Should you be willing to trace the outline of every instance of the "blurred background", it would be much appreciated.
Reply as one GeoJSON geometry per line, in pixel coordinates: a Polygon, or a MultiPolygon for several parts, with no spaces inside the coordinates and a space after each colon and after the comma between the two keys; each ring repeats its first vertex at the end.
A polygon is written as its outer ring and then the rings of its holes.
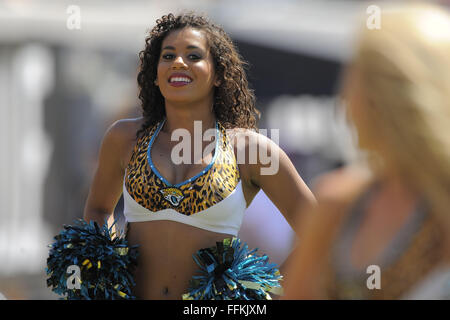
{"type": "MultiPolygon", "coordinates": [[[[384,1],[373,2],[342,0],[183,0],[157,1],[71,0],[45,1],[9,0],[0,3],[0,299],[58,299],[46,286],[45,270],[49,244],[62,227],[81,217],[95,166],[101,139],[107,127],[117,119],[140,116],[137,88],[138,52],[144,48],[144,39],[159,17],[165,14],[189,10],[207,14],[215,22],[222,25],[234,40],[241,54],[250,64],[248,76],[257,98],[257,105],[262,114],[259,128],[279,129],[280,145],[288,154],[306,183],[311,187],[318,175],[353,161],[357,156],[352,137],[352,130],[348,127],[336,93],[341,69],[351,54],[358,18],[368,17],[367,8],[375,3],[382,9],[384,1]]],[[[261,191],[248,209],[239,236],[252,247],[257,247],[277,263],[282,263],[292,248],[294,233],[273,204],[261,191]]],[[[114,214],[123,221],[121,200],[114,214]]]]}

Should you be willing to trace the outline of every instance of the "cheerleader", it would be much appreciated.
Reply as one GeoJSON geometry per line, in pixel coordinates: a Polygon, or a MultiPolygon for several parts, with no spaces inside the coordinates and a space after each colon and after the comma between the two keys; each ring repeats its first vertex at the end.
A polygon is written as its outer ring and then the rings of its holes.
{"type": "MultiPolygon", "coordinates": [[[[142,103],[142,118],[118,120],[107,130],[100,149],[98,165],[87,200],[84,213],[84,221],[94,221],[101,225],[107,220],[111,223],[114,209],[121,195],[124,199],[124,214],[128,223],[127,238],[130,246],[139,246],[139,256],[134,276],[136,283],[133,294],[140,299],[267,299],[270,291],[279,286],[280,277],[278,268],[268,262],[268,258],[252,252],[236,238],[246,209],[259,190],[263,190],[293,227],[303,209],[315,205],[314,197],[285,153],[272,141],[256,132],[259,113],[255,107],[255,97],[248,84],[243,61],[229,37],[222,28],[208,21],[205,17],[192,14],[173,15],[169,14],[159,19],[147,38],[144,50],[140,52],[139,97],[142,103]],[[180,140],[174,141],[173,136],[185,136],[192,147],[183,149],[182,156],[178,151],[180,140]],[[275,170],[268,170],[267,159],[261,158],[261,148],[276,162],[275,170]],[[214,142],[197,138],[208,135],[208,131],[214,142]]],[[[271,230],[260,230],[269,236],[271,230]]]]}

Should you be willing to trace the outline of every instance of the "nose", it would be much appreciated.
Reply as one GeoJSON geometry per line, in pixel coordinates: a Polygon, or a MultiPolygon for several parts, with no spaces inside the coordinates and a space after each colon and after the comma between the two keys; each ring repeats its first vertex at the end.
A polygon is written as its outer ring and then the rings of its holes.
{"type": "Polygon", "coordinates": [[[173,63],[173,66],[171,66],[175,69],[179,69],[182,68],[186,69],[187,67],[187,66],[182,57],[181,56],[177,56],[179,57],[176,57],[173,63]]]}

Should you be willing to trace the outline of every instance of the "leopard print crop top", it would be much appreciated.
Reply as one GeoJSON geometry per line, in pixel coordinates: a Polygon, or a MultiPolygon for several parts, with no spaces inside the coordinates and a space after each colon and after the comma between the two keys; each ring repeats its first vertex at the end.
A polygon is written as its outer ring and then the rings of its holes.
{"type": "Polygon", "coordinates": [[[237,163],[232,145],[227,137],[225,128],[216,121],[216,131],[214,155],[210,164],[202,171],[193,177],[185,181],[174,185],[168,182],[158,171],[151,158],[151,148],[155,139],[166,121],[161,121],[160,123],[146,130],[135,146],[125,174],[123,189],[124,203],[124,214],[128,222],[136,222],[160,220],[169,220],[190,225],[207,230],[236,236],[241,226],[246,205],[237,163]]]}

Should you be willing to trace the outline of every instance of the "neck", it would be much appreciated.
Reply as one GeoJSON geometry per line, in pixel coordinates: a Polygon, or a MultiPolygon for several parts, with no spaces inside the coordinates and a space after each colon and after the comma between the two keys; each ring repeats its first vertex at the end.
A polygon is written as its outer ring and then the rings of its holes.
{"type": "Polygon", "coordinates": [[[384,187],[383,188],[387,193],[392,195],[393,198],[398,199],[409,202],[414,202],[419,199],[420,193],[416,191],[413,185],[401,176],[401,174],[395,171],[389,171],[379,175],[382,183],[384,187]]]}
{"type": "Polygon", "coordinates": [[[198,105],[191,105],[183,104],[182,107],[176,104],[166,102],[166,122],[162,131],[169,133],[176,129],[182,128],[186,129],[193,134],[194,130],[194,121],[201,121],[202,131],[215,127],[215,123],[216,119],[212,109],[212,103],[211,107],[198,105]]]}

